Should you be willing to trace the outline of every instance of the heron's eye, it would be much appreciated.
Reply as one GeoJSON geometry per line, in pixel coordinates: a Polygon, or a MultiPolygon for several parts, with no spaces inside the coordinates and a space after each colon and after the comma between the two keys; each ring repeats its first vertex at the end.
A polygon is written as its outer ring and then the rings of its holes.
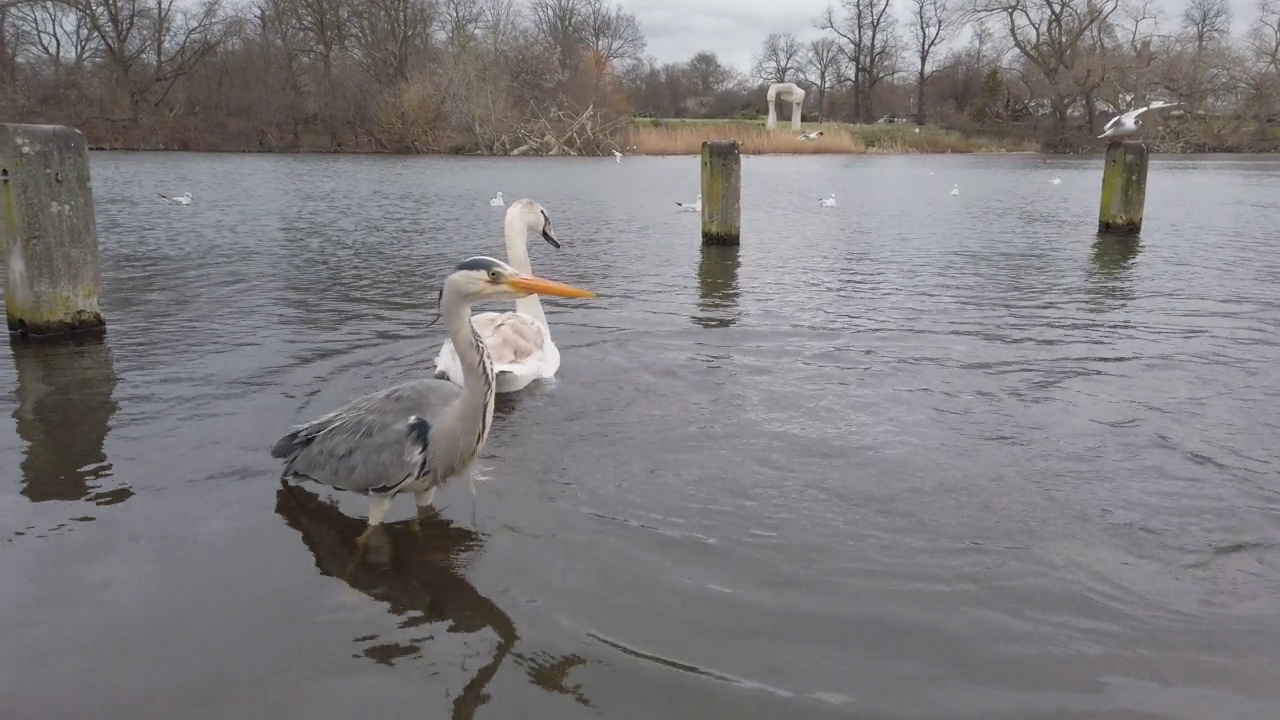
{"type": "Polygon", "coordinates": [[[499,276],[497,269],[492,269],[488,271],[488,277],[492,280],[497,280],[499,276]]]}

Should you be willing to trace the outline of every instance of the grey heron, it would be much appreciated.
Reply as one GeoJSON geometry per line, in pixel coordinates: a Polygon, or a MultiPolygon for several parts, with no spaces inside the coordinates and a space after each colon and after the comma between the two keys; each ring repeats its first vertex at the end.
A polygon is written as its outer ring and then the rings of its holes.
{"type": "MultiPolygon", "coordinates": [[[[494,365],[497,394],[518,391],[535,380],[553,377],[560,366],[560,353],[551,338],[548,324],[537,294],[515,300],[515,312],[487,312],[477,314],[470,319],[484,341],[494,365]]],[[[542,205],[528,198],[523,198],[512,203],[506,212],[504,227],[508,263],[523,274],[532,274],[527,243],[530,230],[537,232],[551,246],[558,249],[560,244],[552,231],[551,219],[542,205]]],[[[464,386],[465,378],[462,363],[451,341],[446,340],[435,360],[435,376],[464,386]]]]}
{"type": "Polygon", "coordinates": [[[1168,103],[1156,100],[1147,106],[1130,110],[1113,118],[1104,127],[1104,132],[1097,138],[1120,137],[1129,136],[1138,132],[1142,125],[1139,116],[1146,111],[1179,105],[1176,103],[1168,103]]]}
{"type": "Polygon", "coordinates": [[[468,470],[488,439],[494,408],[494,372],[489,353],[470,320],[470,305],[485,299],[514,299],[537,293],[569,298],[595,297],[591,291],[525,274],[497,259],[477,255],[460,263],[444,282],[439,294],[439,313],[462,360],[465,387],[435,378],[414,380],[360,397],[317,419],[297,426],[277,441],[271,451],[272,457],[286,461],[281,478],[310,480],[338,489],[367,495],[370,499],[368,526],[361,542],[381,523],[397,493],[413,492],[419,511],[430,507],[436,488],[468,470]]]}

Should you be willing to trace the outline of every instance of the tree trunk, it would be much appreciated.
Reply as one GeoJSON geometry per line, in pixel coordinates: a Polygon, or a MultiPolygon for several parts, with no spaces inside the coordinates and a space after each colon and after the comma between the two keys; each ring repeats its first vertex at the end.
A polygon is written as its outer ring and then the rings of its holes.
{"type": "Polygon", "coordinates": [[[917,125],[924,125],[926,121],[926,115],[924,107],[924,92],[926,76],[926,57],[922,55],[917,75],[916,102],[916,121],[917,125]]]}

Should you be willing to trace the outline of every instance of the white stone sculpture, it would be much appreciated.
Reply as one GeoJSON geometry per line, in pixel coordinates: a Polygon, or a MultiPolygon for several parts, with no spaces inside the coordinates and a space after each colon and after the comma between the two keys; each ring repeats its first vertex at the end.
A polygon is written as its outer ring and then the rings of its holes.
{"type": "Polygon", "coordinates": [[[774,130],[777,124],[777,117],[776,100],[792,103],[791,130],[799,130],[801,126],[802,107],[805,95],[805,91],[794,83],[776,83],[769,86],[767,93],[767,98],[769,109],[767,124],[767,129],[774,130]]]}

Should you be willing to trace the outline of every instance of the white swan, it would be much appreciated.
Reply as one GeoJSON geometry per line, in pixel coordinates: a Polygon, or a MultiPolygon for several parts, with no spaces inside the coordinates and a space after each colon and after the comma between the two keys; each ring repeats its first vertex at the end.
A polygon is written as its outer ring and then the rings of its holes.
{"type": "Polygon", "coordinates": [[[500,207],[505,205],[502,192],[498,191],[495,196],[488,201],[491,206],[500,207]]]}
{"type": "MultiPolygon", "coordinates": [[[[503,393],[518,391],[536,379],[553,377],[560,366],[560,353],[552,341],[544,313],[537,294],[515,300],[515,312],[486,312],[472,316],[471,321],[488,349],[494,367],[496,392],[503,393]]],[[[527,198],[514,201],[505,214],[505,236],[509,265],[526,274],[531,273],[527,244],[528,230],[535,229],[553,248],[561,247],[552,232],[550,219],[543,207],[535,201],[527,198]]],[[[451,340],[446,340],[435,360],[435,377],[464,385],[462,365],[451,340]]]]}
{"type": "Polygon", "coordinates": [[[192,203],[192,192],[186,192],[181,196],[167,196],[161,193],[156,194],[168,203],[172,203],[184,205],[188,205],[192,203]]]}
{"type": "Polygon", "coordinates": [[[834,193],[832,193],[829,198],[820,199],[820,207],[836,207],[836,197],[834,193]]]}
{"type": "Polygon", "coordinates": [[[702,208],[701,196],[700,193],[694,203],[685,203],[676,201],[676,204],[684,210],[692,212],[700,212],[702,208]]]}
{"type": "Polygon", "coordinates": [[[955,184],[950,192],[950,195],[955,196],[961,195],[959,190],[958,185],[959,184],[955,184]]]}

